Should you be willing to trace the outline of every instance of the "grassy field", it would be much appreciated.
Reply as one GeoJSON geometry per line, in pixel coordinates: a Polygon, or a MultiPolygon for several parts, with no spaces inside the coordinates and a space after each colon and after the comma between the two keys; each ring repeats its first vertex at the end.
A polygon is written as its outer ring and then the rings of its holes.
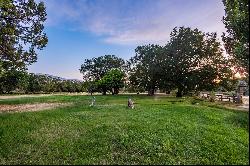
{"type": "Polygon", "coordinates": [[[48,96],[31,98],[27,97],[23,98],[8,99],[0,100],[0,106],[6,104],[10,105],[32,103],[50,103],[57,102],[64,103],[71,102],[69,106],[36,112],[8,113],[0,113],[0,164],[116,164],[227,164],[249,164],[249,113],[227,109],[221,105],[198,100],[191,98],[183,98],[179,99],[170,97],[159,96],[155,97],[151,97],[140,95],[128,96],[124,95],[114,96],[96,96],[96,106],[89,107],[91,96],[61,96],[48,96]],[[133,110],[126,107],[128,97],[132,97],[136,104],[133,110]]]}

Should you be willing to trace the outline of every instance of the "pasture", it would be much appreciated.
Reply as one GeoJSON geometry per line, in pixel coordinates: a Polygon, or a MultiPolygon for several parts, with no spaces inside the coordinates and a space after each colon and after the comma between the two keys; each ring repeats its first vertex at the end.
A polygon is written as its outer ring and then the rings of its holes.
{"type": "Polygon", "coordinates": [[[210,102],[193,98],[179,98],[163,96],[130,95],[106,96],[97,95],[95,106],[90,107],[91,96],[81,95],[54,95],[48,96],[0,99],[0,108],[7,107],[11,109],[7,111],[0,112],[0,164],[118,164],[211,164],[215,165],[220,164],[249,164],[249,113],[246,111],[242,111],[226,108],[223,104],[210,102]],[[37,110],[29,111],[30,107],[20,107],[27,110],[25,112],[19,111],[13,112],[11,106],[39,105],[39,103],[56,104],[54,107],[49,107],[45,110],[37,110]],[[131,109],[127,108],[127,101],[130,96],[135,103],[135,108],[131,109]]]}

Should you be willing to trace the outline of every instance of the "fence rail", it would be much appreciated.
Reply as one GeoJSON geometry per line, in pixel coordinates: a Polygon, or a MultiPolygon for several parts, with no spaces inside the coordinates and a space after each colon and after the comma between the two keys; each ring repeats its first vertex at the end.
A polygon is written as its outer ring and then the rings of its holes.
{"type": "MultiPolygon", "coordinates": [[[[219,93],[215,94],[216,99],[215,97],[215,99],[220,101],[224,101],[226,100],[230,102],[234,102],[234,103],[238,101],[238,97],[235,95],[229,95],[221,93],[217,94],[219,93]]],[[[202,92],[201,91],[200,96],[205,99],[209,99],[211,96],[210,92],[202,92]]]]}

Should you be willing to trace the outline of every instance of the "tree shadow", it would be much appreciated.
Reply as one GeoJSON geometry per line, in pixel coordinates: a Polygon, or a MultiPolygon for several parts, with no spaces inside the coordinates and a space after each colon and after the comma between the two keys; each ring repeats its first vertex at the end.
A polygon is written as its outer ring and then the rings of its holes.
{"type": "Polygon", "coordinates": [[[241,112],[237,113],[234,113],[225,119],[226,122],[232,124],[237,127],[246,129],[249,133],[249,113],[247,112],[241,112]]]}

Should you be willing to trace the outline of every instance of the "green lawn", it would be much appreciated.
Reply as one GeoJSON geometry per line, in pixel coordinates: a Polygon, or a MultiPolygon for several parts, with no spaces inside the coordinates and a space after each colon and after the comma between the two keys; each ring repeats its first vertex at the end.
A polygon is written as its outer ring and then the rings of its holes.
{"type": "Polygon", "coordinates": [[[0,108],[2,104],[17,104],[51,102],[70,102],[74,104],[72,105],[47,111],[15,113],[0,113],[0,164],[116,164],[228,164],[249,164],[249,116],[248,112],[237,111],[226,109],[219,105],[203,101],[195,100],[191,98],[183,98],[179,99],[168,97],[151,97],[139,95],[131,96],[136,103],[133,110],[126,107],[128,96],[123,95],[115,96],[96,96],[96,106],[92,107],[89,106],[90,96],[51,96],[31,98],[8,99],[0,100],[0,108]]]}

